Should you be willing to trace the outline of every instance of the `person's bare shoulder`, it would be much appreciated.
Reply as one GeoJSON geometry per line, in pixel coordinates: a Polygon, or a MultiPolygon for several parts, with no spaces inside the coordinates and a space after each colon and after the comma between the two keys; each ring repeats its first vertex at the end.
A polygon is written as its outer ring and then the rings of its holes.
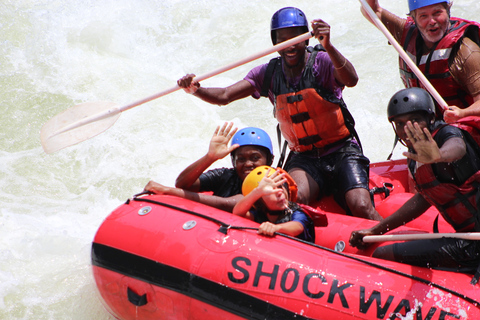
{"type": "Polygon", "coordinates": [[[450,66],[451,73],[455,80],[473,96],[474,95],[480,94],[480,47],[470,38],[464,37],[458,51],[450,66]]]}

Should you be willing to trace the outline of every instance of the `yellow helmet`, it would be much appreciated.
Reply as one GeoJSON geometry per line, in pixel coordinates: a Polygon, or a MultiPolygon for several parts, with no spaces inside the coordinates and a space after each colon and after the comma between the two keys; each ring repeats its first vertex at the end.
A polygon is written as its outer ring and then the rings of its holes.
{"type": "Polygon", "coordinates": [[[250,172],[244,180],[242,186],[242,194],[245,196],[249,194],[254,189],[259,185],[259,183],[267,173],[270,168],[271,170],[269,176],[278,170],[285,175],[285,177],[287,180],[289,196],[290,201],[294,202],[296,201],[298,189],[296,184],[292,177],[284,170],[280,168],[276,169],[269,166],[259,166],[250,172]]]}

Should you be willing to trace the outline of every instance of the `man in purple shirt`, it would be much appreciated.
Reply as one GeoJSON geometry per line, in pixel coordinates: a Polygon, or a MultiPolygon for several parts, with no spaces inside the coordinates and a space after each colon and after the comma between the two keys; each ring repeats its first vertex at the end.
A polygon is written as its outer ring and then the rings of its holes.
{"type": "MultiPolygon", "coordinates": [[[[363,154],[354,127],[354,121],[342,99],[342,91],[345,86],[354,87],[359,79],[353,66],[330,42],[330,26],[321,19],[311,21],[312,33],[321,43],[314,48],[308,47],[308,41],[293,45],[279,52],[280,56],[271,60],[270,63],[253,68],[244,79],[230,86],[223,88],[203,88],[194,78],[195,74],[188,74],[177,81],[178,85],[206,102],[219,105],[225,105],[233,101],[251,96],[257,99],[261,96],[268,97],[274,106],[274,113],[279,123],[280,129],[291,151],[284,168],[298,184],[298,203],[311,204],[326,195],[332,193],[338,203],[344,207],[347,213],[360,217],[377,220],[383,219],[374,208],[370,198],[368,179],[369,160],[363,154]]],[[[308,32],[308,23],[304,13],[293,6],[280,9],[274,14],[271,21],[271,37],[274,45],[308,32]]]]}

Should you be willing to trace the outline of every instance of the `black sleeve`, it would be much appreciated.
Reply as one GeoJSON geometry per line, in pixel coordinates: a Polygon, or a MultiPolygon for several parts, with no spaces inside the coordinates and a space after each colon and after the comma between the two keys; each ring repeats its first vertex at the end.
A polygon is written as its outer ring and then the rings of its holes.
{"type": "Polygon", "coordinates": [[[215,191],[218,186],[224,183],[224,178],[228,175],[229,177],[229,169],[227,168],[218,168],[216,169],[210,170],[205,172],[201,174],[199,178],[200,182],[200,191],[204,192],[205,191],[215,191]]]}
{"type": "Polygon", "coordinates": [[[438,147],[441,148],[446,141],[450,139],[455,137],[459,138],[464,139],[464,137],[461,129],[458,128],[450,125],[443,126],[445,127],[440,128],[434,139],[437,143],[438,147]]]}
{"type": "Polygon", "coordinates": [[[204,173],[199,177],[200,181],[200,191],[202,192],[209,191],[213,192],[214,195],[222,197],[229,197],[241,193],[242,182],[233,168],[220,168],[216,169],[210,170],[204,173]]]}
{"type": "Polygon", "coordinates": [[[432,165],[433,170],[438,180],[444,183],[453,183],[457,185],[461,185],[470,177],[480,169],[478,163],[479,159],[476,150],[478,148],[472,148],[470,136],[467,137],[468,133],[464,133],[460,128],[448,125],[441,128],[435,136],[435,140],[440,148],[448,139],[457,137],[462,139],[466,142],[467,151],[466,155],[462,158],[451,163],[437,163],[432,165]]]}

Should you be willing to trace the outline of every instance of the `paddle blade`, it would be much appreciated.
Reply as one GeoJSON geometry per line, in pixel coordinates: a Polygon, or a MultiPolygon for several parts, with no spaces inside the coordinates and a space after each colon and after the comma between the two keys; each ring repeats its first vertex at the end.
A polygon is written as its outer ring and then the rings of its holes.
{"type": "Polygon", "coordinates": [[[109,113],[110,110],[118,109],[115,103],[109,102],[89,102],[80,104],[68,109],[52,118],[43,125],[40,133],[41,143],[45,152],[49,154],[91,138],[103,132],[112,126],[120,116],[120,112],[109,113]],[[98,120],[82,124],[71,129],[68,128],[80,122],[79,119],[91,118],[91,116],[98,114],[107,115],[98,120]]]}

